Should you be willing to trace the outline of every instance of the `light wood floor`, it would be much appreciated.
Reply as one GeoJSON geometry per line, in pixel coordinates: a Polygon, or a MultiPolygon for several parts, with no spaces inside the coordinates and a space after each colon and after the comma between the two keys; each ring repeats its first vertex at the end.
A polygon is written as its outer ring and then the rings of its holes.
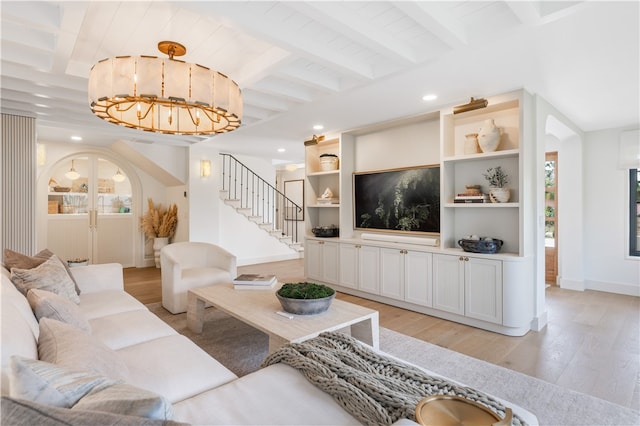
{"type": "MultiPolygon", "coordinates": [[[[366,306],[379,311],[381,326],[419,339],[571,389],[598,397],[640,411],[640,298],[593,291],[577,292],[549,286],[546,293],[548,324],[542,332],[531,332],[521,337],[509,337],[345,294],[337,295],[341,299],[366,306]]],[[[125,290],[144,303],[161,302],[160,268],[127,268],[124,273],[125,290]]],[[[275,274],[281,282],[304,281],[303,259],[239,267],[239,273],[257,272],[275,274]]]]}

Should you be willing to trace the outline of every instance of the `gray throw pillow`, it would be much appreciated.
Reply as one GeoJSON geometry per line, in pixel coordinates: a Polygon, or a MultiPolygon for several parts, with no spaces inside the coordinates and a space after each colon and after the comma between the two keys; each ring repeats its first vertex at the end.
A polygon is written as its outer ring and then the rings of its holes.
{"type": "Polygon", "coordinates": [[[39,323],[38,355],[40,360],[60,365],[65,367],[86,370],[112,378],[126,381],[130,378],[128,368],[118,353],[109,348],[97,339],[72,325],[48,318],[42,318],[39,323]]]}
{"type": "MultiPolygon", "coordinates": [[[[43,249],[34,256],[28,256],[18,252],[8,249],[4,249],[3,254],[3,263],[7,270],[11,270],[11,268],[27,269],[31,269],[40,265],[50,258],[54,253],[47,249],[43,249]]],[[[81,292],[69,267],[66,262],[62,262],[62,263],[70,278],[73,281],[76,293],[80,296],[81,292]]]]}
{"type": "Polygon", "coordinates": [[[1,408],[3,424],[12,425],[64,426],[75,425],[127,426],[188,426],[188,424],[167,420],[158,420],[103,412],[79,410],[53,407],[19,399],[2,396],[1,401],[1,408]]]}
{"type": "Polygon", "coordinates": [[[10,397],[27,400],[41,404],[78,410],[88,410],[166,420],[170,420],[173,416],[172,405],[163,397],[152,392],[84,370],[66,368],[46,362],[18,356],[13,356],[10,361],[10,397]]]}
{"type": "Polygon", "coordinates": [[[10,279],[18,289],[26,296],[28,290],[35,288],[52,292],[68,298],[75,303],[78,304],[80,300],[73,283],[60,260],[57,256],[53,255],[43,263],[35,268],[29,269],[11,268],[11,272],[10,279]]]}
{"type": "Polygon", "coordinates": [[[37,319],[45,318],[49,318],[73,325],[90,334],[91,332],[91,327],[88,321],[84,317],[79,307],[67,298],[59,295],[52,292],[39,289],[30,289],[27,294],[27,298],[32,309],[37,319]]]}

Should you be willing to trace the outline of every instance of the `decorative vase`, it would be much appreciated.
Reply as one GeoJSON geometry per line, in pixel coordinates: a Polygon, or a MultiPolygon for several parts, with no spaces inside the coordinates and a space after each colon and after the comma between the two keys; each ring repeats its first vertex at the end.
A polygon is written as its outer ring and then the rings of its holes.
{"type": "Polygon", "coordinates": [[[493,119],[488,119],[484,121],[484,126],[480,130],[477,137],[478,139],[478,143],[482,152],[492,152],[496,150],[500,142],[500,130],[495,124],[493,119]]]}
{"type": "Polygon", "coordinates": [[[155,237],[154,240],[153,246],[154,252],[154,257],[156,268],[161,268],[160,257],[160,253],[162,248],[167,245],[169,244],[169,238],[167,237],[155,237]]]}
{"type": "Polygon", "coordinates": [[[478,134],[476,133],[472,133],[465,135],[464,154],[474,154],[479,152],[478,141],[478,134]]]}
{"type": "Polygon", "coordinates": [[[489,191],[489,197],[492,203],[505,203],[509,201],[510,197],[510,188],[505,188],[491,187],[489,191]]]}

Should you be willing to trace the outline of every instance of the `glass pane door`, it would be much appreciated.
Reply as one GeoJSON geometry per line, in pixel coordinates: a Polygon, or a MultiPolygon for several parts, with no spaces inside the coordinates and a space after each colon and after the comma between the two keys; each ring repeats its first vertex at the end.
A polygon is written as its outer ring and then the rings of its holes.
{"type": "Polygon", "coordinates": [[[134,266],[134,228],[132,206],[132,188],[127,176],[117,165],[106,159],[93,155],[82,155],[63,160],[53,169],[49,182],[48,204],[47,246],[64,261],[73,260],[87,260],[91,263],[103,263],[116,262],[128,266],[134,266]]]}
{"type": "Polygon", "coordinates": [[[551,152],[546,154],[545,169],[545,267],[545,281],[550,284],[556,285],[558,271],[557,260],[557,228],[558,224],[557,219],[558,215],[557,208],[558,204],[557,195],[558,182],[557,181],[557,152],[551,152]]]}

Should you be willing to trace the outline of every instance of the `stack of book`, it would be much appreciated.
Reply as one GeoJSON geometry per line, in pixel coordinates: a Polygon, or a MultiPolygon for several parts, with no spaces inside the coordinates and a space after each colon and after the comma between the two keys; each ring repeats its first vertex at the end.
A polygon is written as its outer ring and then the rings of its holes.
{"type": "Polygon", "coordinates": [[[487,194],[468,195],[463,193],[464,194],[457,194],[454,199],[454,203],[490,203],[489,195],[487,194]]]}
{"type": "Polygon", "coordinates": [[[241,274],[233,280],[234,289],[241,290],[260,290],[269,289],[274,287],[277,281],[275,275],[253,274],[241,274]]]}

